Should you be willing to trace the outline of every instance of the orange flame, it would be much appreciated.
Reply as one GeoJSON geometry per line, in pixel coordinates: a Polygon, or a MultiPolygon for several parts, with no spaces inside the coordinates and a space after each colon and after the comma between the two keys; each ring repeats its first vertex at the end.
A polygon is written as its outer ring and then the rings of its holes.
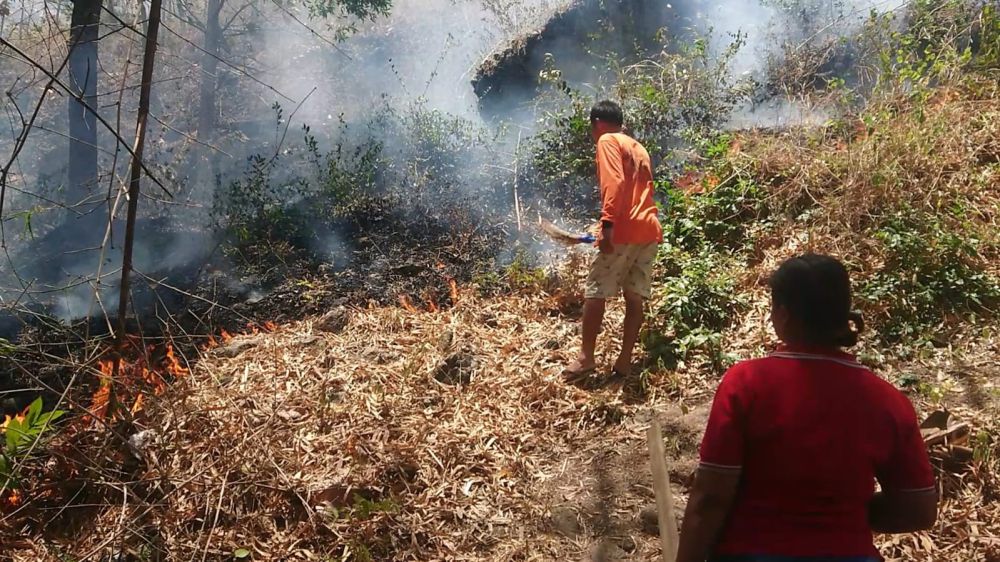
{"type": "Polygon", "coordinates": [[[92,398],[90,410],[95,422],[98,420],[104,420],[108,414],[110,395],[110,391],[111,385],[109,380],[106,384],[102,383],[101,387],[96,391],[92,398]]]}
{"type": "Polygon", "coordinates": [[[233,336],[228,332],[224,329],[220,331],[220,337],[223,344],[228,344],[233,338],[233,336]]]}
{"type": "Polygon", "coordinates": [[[137,413],[143,409],[144,403],[145,395],[140,393],[136,398],[134,404],[130,410],[133,415],[137,414],[137,413]]]}
{"type": "Polygon", "coordinates": [[[182,365],[175,354],[172,344],[167,343],[166,350],[165,368],[169,374],[177,378],[182,377],[189,374],[189,370],[182,365]]]}
{"type": "Polygon", "coordinates": [[[4,495],[6,497],[0,497],[0,507],[4,511],[9,511],[17,508],[24,502],[21,493],[16,489],[8,489],[4,495]]]}
{"type": "Polygon", "coordinates": [[[265,321],[263,325],[264,330],[268,332],[272,332],[277,331],[278,327],[274,322],[270,321],[265,321]]]}
{"type": "Polygon", "coordinates": [[[412,305],[409,298],[405,295],[399,295],[399,302],[402,307],[409,312],[414,313],[418,312],[418,309],[412,305]]]}
{"type": "Polygon", "coordinates": [[[172,343],[168,342],[163,347],[163,358],[154,364],[150,363],[150,357],[155,351],[155,346],[142,347],[137,344],[136,349],[145,351],[132,360],[120,359],[117,379],[113,378],[116,359],[103,359],[98,361],[100,386],[91,398],[89,412],[93,423],[106,419],[111,415],[110,406],[111,393],[113,384],[119,401],[124,405],[131,402],[130,411],[134,414],[142,410],[148,393],[159,396],[167,390],[169,381],[183,377],[191,373],[180,360],[172,343]]]}
{"type": "Polygon", "coordinates": [[[5,418],[2,424],[0,424],[0,430],[5,430],[11,421],[16,421],[19,423],[23,422],[26,418],[28,407],[27,407],[19,413],[14,415],[13,418],[9,415],[5,415],[5,418]]]}

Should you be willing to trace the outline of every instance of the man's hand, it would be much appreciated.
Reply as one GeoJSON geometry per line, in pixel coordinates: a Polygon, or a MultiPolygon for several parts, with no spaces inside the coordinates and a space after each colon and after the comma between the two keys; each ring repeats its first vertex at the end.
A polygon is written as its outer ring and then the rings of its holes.
{"type": "Polygon", "coordinates": [[[614,253],[613,234],[612,226],[606,225],[601,230],[599,237],[598,246],[600,253],[610,254],[614,253]]]}

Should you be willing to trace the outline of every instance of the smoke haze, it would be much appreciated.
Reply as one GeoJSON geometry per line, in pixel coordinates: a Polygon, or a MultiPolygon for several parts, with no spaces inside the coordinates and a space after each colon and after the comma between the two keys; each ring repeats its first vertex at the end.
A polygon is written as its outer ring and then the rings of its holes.
{"type": "MultiPolygon", "coordinates": [[[[390,17],[358,24],[358,32],[339,44],[334,40],[339,23],[310,21],[303,10],[293,16],[266,4],[248,38],[233,39],[231,49],[255,47],[256,57],[225,51],[222,56],[242,62],[220,68],[220,135],[215,176],[197,176],[183,166],[194,133],[197,98],[190,84],[200,79],[200,53],[190,46],[182,51],[164,49],[160,55],[148,153],[165,179],[175,175],[178,200],[188,205],[168,205],[144,198],[141,205],[147,219],[165,218],[187,227],[139,239],[137,267],[148,272],[177,270],[207,259],[213,247],[210,234],[190,235],[192,222],[207,231],[209,211],[218,189],[247,172],[247,156],[279,154],[302,141],[302,125],[309,125],[323,152],[339,144],[356,146],[375,136],[391,162],[419,162],[421,149],[401,140],[415,108],[453,120],[466,134],[452,136],[450,150],[462,151],[464,162],[449,175],[451,192],[420,192],[419,174],[412,169],[392,171],[394,180],[414,185],[415,201],[432,206],[438,198],[458,199],[477,189],[502,194],[495,209],[483,209],[483,216],[504,211],[513,174],[509,166],[518,138],[529,137],[536,119],[531,104],[520,101],[504,105],[499,121],[518,125],[499,134],[496,119],[484,119],[471,83],[479,64],[495,49],[502,49],[518,36],[539,28],[550,14],[576,6],[571,0],[396,0],[390,17]],[[387,132],[372,121],[383,111],[398,118],[387,132]],[[275,102],[282,106],[280,121],[273,108],[275,102]]],[[[684,32],[711,33],[713,50],[720,53],[737,33],[743,33],[747,43],[733,62],[734,75],[760,76],[778,46],[777,35],[804,41],[816,33],[843,33],[873,9],[893,9],[903,2],[866,0],[830,2],[828,11],[815,14],[809,27],[798,29],[773,6],[754,0],[672,0],[639,2],[654,20],[667,22],[675,33],[665,39],[675,42],[684,32]]],[[[21,251],[37,252],[37,239],[47,235],[44,218],[36,218],[35,231],[13,229],[33,212],[56,214],[58,207],[31,194],[40,193],[59,203],[64,174],[66,120],[62,97],[51,95],[48,108],[14,168],[4,212],[5,236],[15,260],[21,251]]],[[[101,283],[84,282],[98,270],[94,255],[68,255],[53,244],[51,259],[37,260],[16,280],[7,261],[0,265],[0,299],[49,301],[64,320],[94,311],[93,293],[99,288],[106,312],[113,313],[120,251],[106,251],[101,283]],[[47,291],[70,282],[76,286],[52,299],[47,291]]],[[[534,68],[549,59],[565,71],[571,87],[592,92],[604,69],[587,56],[584,35],[595,22],[580,22],[542,52],[532,53],[534,68]]],[[[733,126],[786,123],[818,117],[783,103],[738,114],[733,126]]],[[[106,65],[101,91],[115,91],[128,40],[102,42],[101,58],[106,65]]],[[[348,260],[350,244],[340,232],[316,232],[312,247],[335,263],[348,260]]],[[[106,130],[100,132],[102,185],[112,186],[110,170],[117,151],[116,173],[123,176],[127,159],[106,130]]],[[[38,72],[21,63],[13,74],[34,79],[34,87],[13,88],[19,108],[31,108],[40,93],[38,72]]],[[[0,137],[0,155],[8,155],[19,130],[9,101],[2,102],[12,127],[0,137]]],[[[123,95],[122,131],[130,131],[138,91],[131,89],[123,95]]],[[[275,173],[278,182],[293,179],[300,170],[282,164],[275,173]]],[[[634,38],[619,35],[611,51],[619,51],[634,38]]],[[[112,113],[112,98],[106,98],[101,112],[112,113]]],[[[14,64],[4,57],[5,80],[14,64]]],[[[143,184],[147,193],[157,192],[148,181],[143,184]]]]}

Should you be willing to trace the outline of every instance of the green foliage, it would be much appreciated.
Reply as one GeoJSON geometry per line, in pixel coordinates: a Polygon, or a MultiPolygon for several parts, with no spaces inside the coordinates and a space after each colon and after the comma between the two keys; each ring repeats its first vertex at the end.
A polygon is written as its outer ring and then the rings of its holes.
{"type": "Polygon", "coordinates": [[[903,15],[902,25],[897,25],[897,13],[873,14],[857,39],[879,68],[876,89],[894,90],[901,89],[917,99],[923,99],[934,86],[955,81],[974,68],[997,68],[1000,61],[1000,23],[995,5],[964,0],[917,0],[908,3],[903,15]]]}
{"type": "Polygon", "coordinates": [[[708,251],[692,254],[679,250],[665,249],[659,259],[659,266],[672,272],[662,277],[664,282],[657,287],[653,298],[654,308],[651,314],[652,319],[643,334],[643,343],[651,359],[667,367],[673,368],[696,352],[703,352],[714,367],[722,369],[727,360],[722,351],[722,330],[729,325],[735,315],[746,303],[738,296],[735,274],[739,265],[717,253],[708,251]]]}
{"type": "MultiPolygon", "coordinates": [[[[661,215],[664,232],[664,243],[657,260],[658,274],[664,281],[657,289],[653,299],[652,319],[643,337],[647,352],[653,360],[672,367],[695,353],[703,353],[716,369],[723,369],[730,360],[723,352],[722,332],[748,303],[738,293],[736,273],[745,267],[743,256],[754,244],[748,226],[767,219],[767,209],[761,190],[746,174],[731,169],[720,159],[714,171],[701,180],[711,188],[706,193],[691,195],[682,192],[667,182],[658,183],[658,189],[668,201],[668,210],[661,215]],[[721,182],[714,178],[723,171],[730,175],[721,182]]],[[[718,155],[725,154],[729,140],[720,136],[705,145],[706,151],[718,155]]]]}
{"type": "Polygon", "coordinates": [[[304,0],[312,18],[325,18],[329,17],[344,18],[350,17],[373,20],[378,17],[388,15],[391,9],[392,0],[304,0]]]}
{"type": "Polygon", "coordinates": [[[979,33],[976,39],[977,49],[975,56],[975,65],[981,69],[1000,69],[1000,7],[995,4],[985,3],[979,20],[980,26],[979,33]]]}
{"type": "MultiPolygon", "coordinates": [[[[669,149],[692,139],[713,136],[726,122],[736,106],[750,97],[753,87],[750,81],[733,79],[731,71],[731,62],[745,42],[743,36],[737,36],[723,53],[710,52],[708,38],[701,38],[683,45],[675,52],[664,52],[651,59],[627,66],[619,66],[614,59],[609,60],[614,76],[611,86],[599,86],[597,97],[615,99],[623,106],[627,132],[644,144],[658,169],[670,159],[669,149]]],[[[531,165],[528,184],[535,187],[548,204],[569,211],[590,207],[591,199],[585,199],[586,187],[594,184],[594,144],[590,133],[589,110],[596,97],[571,90],[559,81],[558,73],[552,72],[549,80],[558,84],[559,99],[547,108],[540,119],[541,131],[530,141],[531,165]]]]}
{"type": "Polygon", "coordinates": [[[385,513],[394,513],[398,511],[399,507],[397,503],[391,498],[387,498],[376,501],[369,500],[360,496],[355,496],[355,501],[351,513],[352,519],[370,519],[374,514],[385,513]]]}
{"type": "Polygon", "coordinates": [[[747,236],[748,227],[755,223],[759,227],[769,217],[763,191],[745,171],[731,169],[723,165],[715,170],[704,175],[700,181],[706,192],[692,195],[682,192],[667,181],[657,183],[657,190],[666,201],[666,211],[661,218],[666,246],[690,253],[715,252],[731,253],[751,246],[753,240],[747,236]],[[720,180],[721,174],[729,174],[720,180]]]}
{"type": "Polygon", "coordinates": [[[858,295],[876,315],[880,325],[880,338],[891,343],[923,338],[951,317],[958,315],[975,315],[993,312],[1000,303],[1000,281],[983,269],[979,239],[974,228],[962,220],[947,213],[934,214],[907,209],[889,215],[874,235],[881,243],[885,254],[883,266],[860,286],[858,295]]]}
{"type": "Polygon", "coordinates": [[[473,280],[481,294],[488,295],[496,295],[511,292],[517,293],[538,291],[543,288],[548,280],[545,270],[539,267],[537,257],[521,247],[514,251],[513,256],[504,267],[495,267],[477,274],[473,280]]]}
{"type": "Polygon", "coordinates": [[[329,514],[334,519],[344,519],[352,521],[361,521],[370,519],[375,515],[383,513],[391,514],[396,513],[399,509],[399,505],[392,497],[376,500],[371,500],[356,494],[353,500],[353,504],[343,509],[330,508],[329,514]]]}
{"type": "Polygon", "coordinates": [[[16,474],[16,466],[23,460],[54,422],[64,415],[65,411],[57,410],[42,413],[43,402],[39,397],[29,407],[22,420],[17,417],[9,420],[4,431],[5,438],[3,447],[0,451],[0,491],[18,487],[18,480],[16,474]]]}
{"type": "Polygon", "coordinates": [[[483,129],[469,122],[417,104],[401,111],[382,108],[374,110],[367,121],[351,124],[342,122],[332,147],[325,153],[308,127],[304,127],[302,144],[293,144],[273,155],[256,155],[250,159],[246,175],[217,193],[214,212],[219,228],[231,235],[237,246],[252,246],[275,241],[287,242],[294,247],[310,251],[321,244],[317,237],[322,233],[347,231],[349,235],[390,222],[401,237],[411,233],[426,238],[438,232],[471,224],[491,208],[498,187],[502,187],[496,168],[486,165],[494,155],[483,148],[497,145],[483,129]]]}

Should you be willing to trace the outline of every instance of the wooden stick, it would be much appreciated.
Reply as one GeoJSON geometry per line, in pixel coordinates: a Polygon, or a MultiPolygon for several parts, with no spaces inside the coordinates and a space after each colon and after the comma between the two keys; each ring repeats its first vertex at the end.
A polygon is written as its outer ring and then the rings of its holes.
{"type": "Polygon", "coordinates": [[[655,491],[658,514],[658,521],[662,553],[661,562],[674,562],[676,559],[679,540],[679,535],[673,507],[673,499],[669,479],[669,474],[663,444],[661,429],[659,423],[653,419],[647,432],[653,479],[653,487],[655,491]]]}
{"type": "Polygon", "coordinates": [[[947,429],[935,430],[924,429],[923,438],[927,447],[935,446],[944,443],[951,445],[961,445],[968,441],[971,433],[971,426],[967,423],[960,423],[947,429]]]}
{"type": "Polygon", "coordinates": [[[519,169],[519,154],[521,142],[521,132],[519,131],[517,143],[515,150],[515,160],[513,186],[513,193],[517,224],[517,228],[519,232],[522,230],[521,210],[518,193],[519,169]]]}

